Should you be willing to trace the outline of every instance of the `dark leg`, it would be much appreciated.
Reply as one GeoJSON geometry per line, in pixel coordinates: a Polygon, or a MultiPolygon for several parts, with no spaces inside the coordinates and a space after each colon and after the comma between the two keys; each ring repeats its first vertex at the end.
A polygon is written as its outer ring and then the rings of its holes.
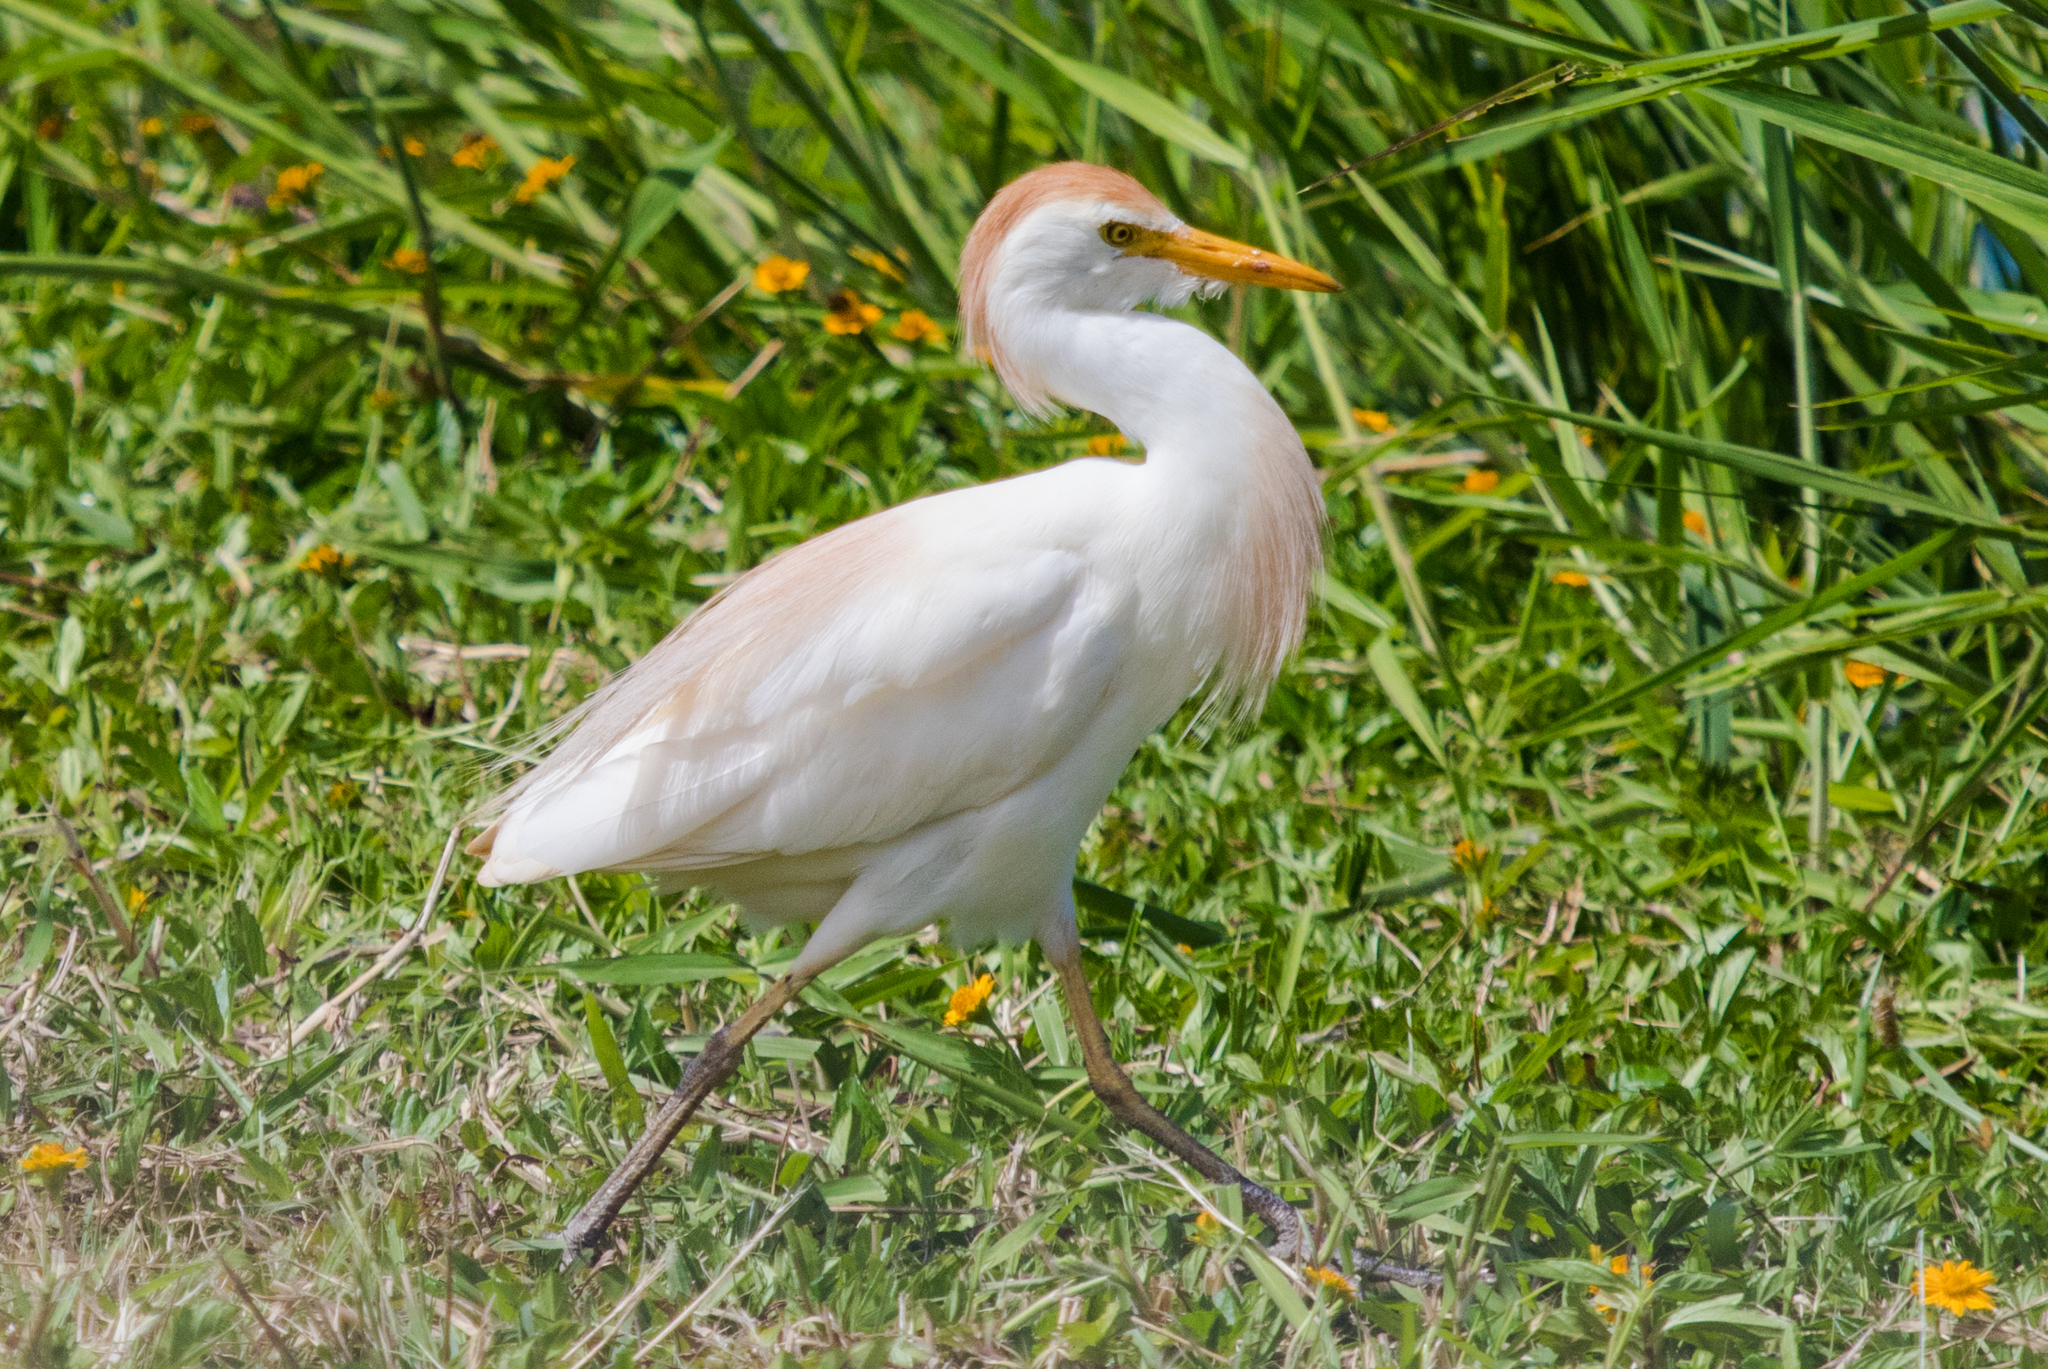
{"type": "Polygon", "coordinates": [[[826,966],[783,976],[735,1022],[716,1031],[685,1071],[684,1077],[624,1159],[562,1231],[565,1269],[582,1249],[593,1248],[706,1096],[733,1074],[748,1041],[826,966]]]}
{"type": "Polygon", "coordinates": [[[1278,1195],[1257,1184],[1174,1125],[1141,1097],[1112,1056],[1108,1037],[1094,1009],[1077,948],[1063,951],[1047,946],[1047,954],[1058,974],[1071,1018],[1080,1037],[1088,1076],[1093,1091],[1115,1117],[1159,1143],[1210,1182],[1237,1184],[1247,1206],[1277,1233],[1271,1253],[1278,1260],[1292,1262],[1300,1256],[1303,1229],[1297,1212],[1278,1195]]]}

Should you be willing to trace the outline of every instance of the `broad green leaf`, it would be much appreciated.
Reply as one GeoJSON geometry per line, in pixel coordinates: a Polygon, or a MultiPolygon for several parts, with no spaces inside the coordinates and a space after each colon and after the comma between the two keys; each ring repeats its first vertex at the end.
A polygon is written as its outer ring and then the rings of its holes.
{"type": "Polygon", "coordinates": [[[521,968],[526,972],[543,971],[562,973],[584,983],[626,986],[669,985],[727,978],[752,979],[756,973],[750,967],[730,957],[700,952],[675,952],[621,956],[521,968]]]}

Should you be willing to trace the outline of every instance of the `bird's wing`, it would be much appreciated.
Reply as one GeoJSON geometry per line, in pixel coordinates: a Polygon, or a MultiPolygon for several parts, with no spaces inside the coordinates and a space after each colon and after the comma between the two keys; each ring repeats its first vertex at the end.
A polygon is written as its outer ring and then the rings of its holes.
{"type": "Polygon", "coordinates": [[[783,553],[732,586],[600,694],[571,735],[511,796],[491,837],[485,882],[518,882],[589,869],[689,869],[887,841],[931,820],[991,803],[1051,767],[1094,720],[1124,654],[1130,605],[1073,551],[989,536],[977,519],[944,518],[950,496],[888,510],[783,553]]]}

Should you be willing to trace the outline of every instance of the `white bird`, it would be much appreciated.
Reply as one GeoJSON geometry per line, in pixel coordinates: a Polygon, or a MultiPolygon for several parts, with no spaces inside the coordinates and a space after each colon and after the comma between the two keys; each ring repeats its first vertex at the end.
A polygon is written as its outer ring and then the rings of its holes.
{"type": "Polygon", "coordinates": [[[1181,1131],[1143,1100],[1114,1061],[1081,970],[1072,883],[1079,844],[1138,745],[1205,687],[1214,706],[1252,710],[1300,638],[1325,520],[1318,478],[1293,427],[1251,371],[1205,331],[1136,306],[1176,306],[1234,282],[1333,292],[1339,283],[1307,265],[1189,227],[1127,174],[1067,162],[1031,171],[1001,190],[980,216],[962,252],[960,316],[966,345],[989,358],[1019,404],[1036,413],[1061,403],[1102,415],[1144,448],[1142,462],[1086,458],[1015,478],[917,499],[837,528],[764,562],[702,607],[582,708],[565,740],[486,809],[493,822],[470,846],[487,887],[590,871],[645,871],[666,888],[701,886],[737,903],[752,926],[816,923],[794,966],[705,1048],[631,1153],[563,1232],[567,1256],[596,1240],[705,1095],[731,1074],[746,1040],[823,970],[875,938],[942,922],[956,944],[1035,937],[1059,976],[1095,1092],[1115,1116],[1159,1142],[1212,1182],[1235,1183],[1276,1235],[1275,1254],[1293,1259],[1301,1231],[1295,1210],[1181,1131]]]}

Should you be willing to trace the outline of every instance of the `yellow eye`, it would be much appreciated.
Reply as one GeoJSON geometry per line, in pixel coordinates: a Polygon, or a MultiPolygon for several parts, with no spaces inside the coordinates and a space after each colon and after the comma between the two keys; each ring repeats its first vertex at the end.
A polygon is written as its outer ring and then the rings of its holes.
{"type": "Polygon", "coordinates": [[[1102,226],[1101,235],[1105,242],[1113,246],[1121,248],[1130,246],[1138,236],[1136,227],[1126,223],[1114,222],[1102,226]]]}

